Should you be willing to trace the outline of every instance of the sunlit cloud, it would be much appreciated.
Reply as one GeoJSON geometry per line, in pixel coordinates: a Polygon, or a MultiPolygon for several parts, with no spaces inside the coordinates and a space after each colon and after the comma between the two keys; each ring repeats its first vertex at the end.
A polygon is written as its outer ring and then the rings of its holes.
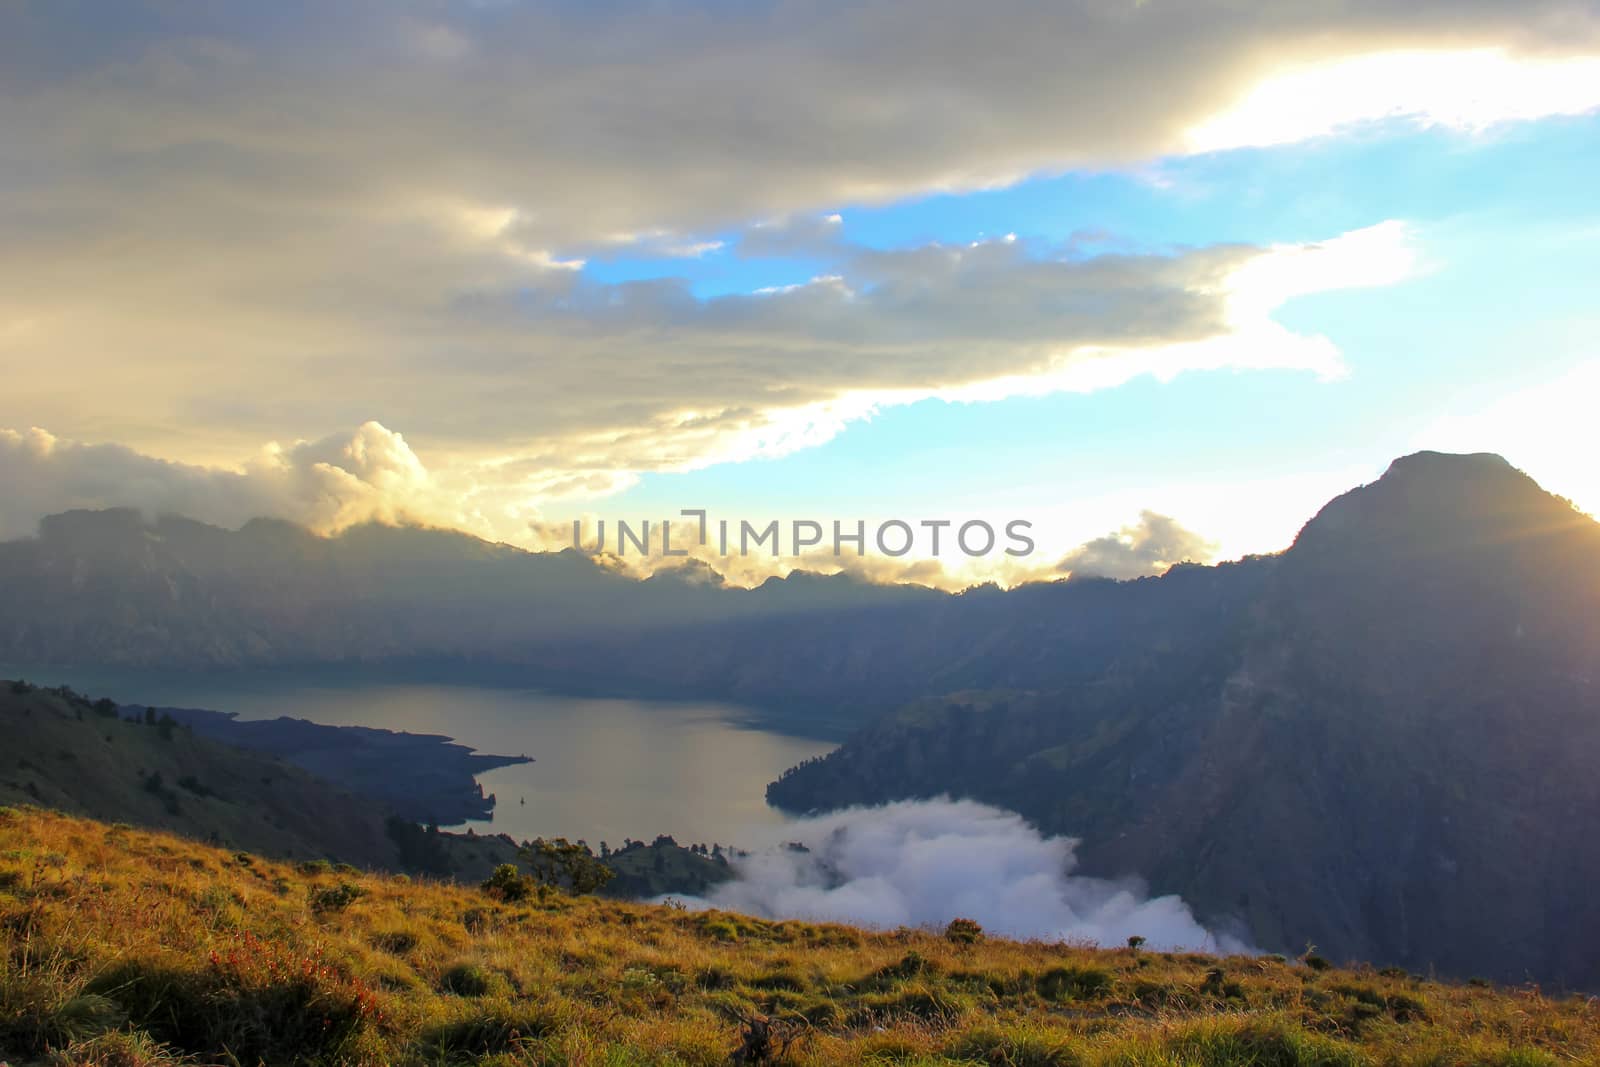
{"type": "MultiPolygon", "coordinates": [[[[974,402],[1060,391],[1093,392],[1148,374],[1164,381],[1185,372],[1273,368],[1337,377],[1343,365],[1331,340],[1293,333],[1271,317],[1282,302],[1308,292],[1404,280],[1414,261],[1413,233],[1400,223],[1387,223],[1320,242],[1260,249],[1226,245],[1167,254],[1085,256],[1009,239],[896,251],[844,250],[839,273],[783,290],[701,301],[668,285],[598,286],[555,267],[531,276],[485,275],[464,319],[453,304],[431,314],[415,307],[389,330],[330,317],[321,328],[346,340],[340,358],[307,376],[281,376],[277,361],[237,352],[234,372],[260,372],[277,403],[258,411],[238,409],[234,421],[281,439],[281,404],[318,415],[318,425],[339,423],[349,399],[326,388],[330,375],[378,409],[400,414],[404,432],[425,441],[433,476],[359,478],[352,514],[365,515],[381,506],[444,524],[463,524],[485,536],[520,542],[529,514],[627,489],[645,472],[684,472],[755,457],[776,458],[821,444],[880,411],[930,398],[974,402]],[[436,352],[417,345],[417,337],[442,345],[436,352]]],[[[214,386],[201,376],[180,391],[190,317],[147,316],[124,327],[142,330],[148,351],[168,353],[160,401],[186,411],[203,407],[214,386]]],[[[113,382],[81,381],[63,418],[84,401],[111,408],[124,404],[113,382]]],[[[321,526],[344,520],[338,508],[309,514],[284,495],[265,495],[287,516],[321,526]]],[[[369,421],[353,440],[374,455],[390,430],[369,421]]],[[[505,219],[473,216],[476,233],[499,233],[505,219]]],[[[296,343],[317,346],[323,331],[307,327],[296,343]]],[[[83,343],[66,322],[56,345],[83,343]]],[[[275,324],[280,342],[296,336],[293,321],[275,324]]],[[[206,309],[221,322],[235,309],[211,303],[206,309]]],[[[321,469],[322,484],[346,466],[321,469]]]]}
{"type": "Polygon", "coordinates": [[[1583,113],[1600,107],[1600,56],[1557,57],[1512,55],[1498,48],[1457,51],[1401,51],[1333,58],[1273,73],[1227,109],[1188,130],[1185,148],[1195,152],[1291,143],[1382,120],[1402,120],[1418,125],[1480,131],[1501,123],[1583,113]]]}

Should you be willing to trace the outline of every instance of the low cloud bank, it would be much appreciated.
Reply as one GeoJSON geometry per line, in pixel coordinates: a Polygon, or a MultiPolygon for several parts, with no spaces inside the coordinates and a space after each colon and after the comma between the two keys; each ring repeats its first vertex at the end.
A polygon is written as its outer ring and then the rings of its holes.
{"type": "Polygon", "coordinates": [[[739,876],[690,906],[716,907],[765,917],[844,922],[872,927],[943,926],[956,916],[974,919],[989,933],[1011,937],[1121,945],[1132,935],[1146,938],[1151,948],[1236,952],[1252,950],[1241,940],[1203,928],[1181,897],[1151,897],[1138,879],[1111,880],[1074,875],[1076,839],[1043,836],[1014,813],[971,801],[938,799],[859,808],[802,820],[782,828],[785,839],[805,845],[804,851],[777,842],[735,862],[739,876]]]}
{"type": "Polygon", "coordinates": [[[1162,573],[1172,565],[1188,561],[1201,562],[1212,560],[1217,550],[1216,544],[1169,517],[1147,509],[1142,512],[1138,523],[1090,541],[1068,553],[1057,565],[1056,571],[1076,577],[1097,577],[1124,579],[1162,573]]]}

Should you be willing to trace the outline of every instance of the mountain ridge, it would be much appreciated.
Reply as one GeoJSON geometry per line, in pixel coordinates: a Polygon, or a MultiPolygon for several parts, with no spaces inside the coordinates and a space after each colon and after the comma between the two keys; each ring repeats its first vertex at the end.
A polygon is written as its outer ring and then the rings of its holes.
{"type": "Polygon", "coordinates": [[[1290,951],[1309,939],[1337,956],[1597,986],[1600,968],[1580,947],[1600,940],[1600,908],[1583,895],[1600,877],[1600,848],[1572,830],[1600,818],[1600,793],[1589,770],[1600,757],[1600,695],[1591,684],[1600,655],[1600,526],[1496,457],[1423,455],[1397,461],[1381,479],[1331,500],[1277,559],[1249,603],[1220,626],[1143,665],[1118,663],[1079,685],[1025,694],[934,699],[868,726],[829,756],[794,770],[768,788],[770,801],[795,811],[954,792],[1015,809],[1048,831],[1081,835],[1084,869],[1105,876],[1137,872],[1158,892],[1179,892],[1211,923],[1238,923],[1263,946],[1290,951]]]}

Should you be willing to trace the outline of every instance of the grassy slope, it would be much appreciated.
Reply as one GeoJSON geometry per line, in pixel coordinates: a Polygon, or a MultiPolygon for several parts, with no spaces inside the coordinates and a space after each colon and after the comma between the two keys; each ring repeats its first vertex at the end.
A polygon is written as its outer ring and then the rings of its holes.
{"type": "MultiPolygon", "coordinates": [[[[411,866],[387,833],[388,808],[379,800],[354,793],[271,756],[218,743],[179,729],[164,730],[97,713],[94,704],[81,696],[0,681],[0,804],[35,804],[100,819],[168,830],[215,844],[284,859],[324,859],[384,870],[406,870],[411,866]]],[[[610,893],[640,896],[697,892],[726,875],[721,866],[680,848],[643,846],[618,855],[613,863],[618,875],[610,893]]],[[[484,881],[499,864],[518,862],[518,846],[504,836],[444,832],[434,839],[447,856],[454,878],[472,885],[484,881]]]]}
{"type": "Polygon", "coordinates": [[[1579,998],[1551,1000],[1530,989],[1494,989],[1242,958],[1219,959],[988,940],[965,946],[924,930],[879,933],[580,898],[507,905],[469,887],[273,862],[158,834],[25,807],[0,811],[0,1057],[73,1063],[270,1062],[625,1064],[718,1064],[738,1045],[739,1014],[757,1011],[807,1021],[786,1063],[824,1065],[961,1063],[1183,1065],[1533,1065],[1591,1062],[1600,1050],[1600,1009],[1579,998]]]}
{"type": "Polygon", "coordinates": [[[385,832],[386,809],[271,757],[222,745],[180,729],[168,731],[99,714],[85,700],[42,689],[25,690],[0,683],[0,724],[6,744],[0,754],[0,803],[34,803],[103,819],[167,829],[203,840],[289,858],[326,858],[369,867],[396,868],[399,855],[385,832]]]}

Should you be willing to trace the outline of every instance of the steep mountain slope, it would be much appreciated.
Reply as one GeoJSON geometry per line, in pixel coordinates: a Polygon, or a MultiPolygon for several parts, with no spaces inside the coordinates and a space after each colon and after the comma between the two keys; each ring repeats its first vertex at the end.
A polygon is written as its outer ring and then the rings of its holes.
{"type": "Polygon", "coordinates": [[[1600,843],[1586,831],[1600,816],[1600,689],[1600,527],[1496,457],[1422,454],[1397,460],[1383,478],[1327,504],[1276,564],[1249,609],[1184,637],[1147,660],[1115,662],[1095,679],[1039,693],[970,695],[916,704],[866,729],[834,754],[788,773],[768,791],[773,803],[800,810],[952,792],[1015,808],[1048,830],[1083,835],[1083,869],[1100,874],[1138,872],[1159,892],[1179,892],[1213,921],[1237,920],[1265,947],[1296,948],[1311,940],[1331,954],[1443,969],[1600,986],[1600,962],[1586,947],[1600,942],[1600,843]]]}
{"type": "Polygon", "coordinates": [[[93,704],[76,695],[8,682],[0,684],[0,723],[7,748],[0,769],[0,803],[34,803],[74,813],[179,832],[203,840],[292,859],[329,859],[378,868],[402,869],[398,850],[385,829],[390,810],[273,758],[227,747],[173,725],[121,719],[113,702],[93,704]]]}

